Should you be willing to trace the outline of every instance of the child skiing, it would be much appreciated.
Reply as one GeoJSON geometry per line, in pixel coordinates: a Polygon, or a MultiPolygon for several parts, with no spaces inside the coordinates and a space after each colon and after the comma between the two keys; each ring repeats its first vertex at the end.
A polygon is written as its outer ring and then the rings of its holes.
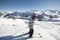
{"type": "Polygon", "coordinates": [[[30,28],[29,33],[29,38],[31,38],[33,34],[34,30],[33,28],[35,17],[36,19],[36,14],[34,12],[29,21],[29,30],[30,28]]]}

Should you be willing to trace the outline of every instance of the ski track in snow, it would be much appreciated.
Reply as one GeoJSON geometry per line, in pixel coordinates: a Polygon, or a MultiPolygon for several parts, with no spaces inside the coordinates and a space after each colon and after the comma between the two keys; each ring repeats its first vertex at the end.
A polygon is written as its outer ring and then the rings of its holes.
{"type": "Polygon", "coordinates": [[[34,31],[33,38],[29,39],[28,37],[28,33],[27,32],[29,31],[28,24],[28,20],[16,19],[17,20],[9,19],[0,18],[0,40],[60,40],[60,29],[59,25],[55,25],[50,22],[44,21],[35,21],[34,27],[34,31]],[[27,23],[26,24],[26,22],[27,22],[27,23]],[[43,37],[40,37],[41,36],[43,37]]]}

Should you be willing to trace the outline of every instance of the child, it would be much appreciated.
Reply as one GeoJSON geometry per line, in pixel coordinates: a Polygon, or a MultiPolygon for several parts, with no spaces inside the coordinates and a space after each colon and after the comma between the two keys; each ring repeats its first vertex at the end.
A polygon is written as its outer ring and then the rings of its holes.
{"type": "Polygon", "coordinates": [[[29,37],[31,38],[33,34],[34,30],[33,28],[34,22],[34,21],[36,18],[36,14],[34,12],[29,21],[29,30],[30,28],[29,33],[29,37]]]}

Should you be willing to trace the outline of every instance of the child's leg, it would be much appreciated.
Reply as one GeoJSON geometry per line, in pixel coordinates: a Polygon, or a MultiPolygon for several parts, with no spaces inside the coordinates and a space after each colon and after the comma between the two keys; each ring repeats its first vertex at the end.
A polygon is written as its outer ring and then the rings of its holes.
{"type": "Polygon", "coordinates": [[[29,33],[29,37],[32,37],[34,30],[32,29],[30,29],[29,33]]]}

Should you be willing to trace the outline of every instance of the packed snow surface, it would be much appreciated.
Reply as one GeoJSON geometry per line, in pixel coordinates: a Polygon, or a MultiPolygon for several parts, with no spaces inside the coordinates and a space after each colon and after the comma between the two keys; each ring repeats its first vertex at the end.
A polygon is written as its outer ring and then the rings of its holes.
{"type": "Polygon", "coordinates": [[[28,35],[29,27],[28,26],[29,20],[17,19],[14,20],[12,19],[0,18],[0,40],[60,40],[60,25],[56,25],[56,24],[60,24],[60,22],[56,23],[57,22],[44,21],[36,21],[35,19],[34,24],[34,31],[33,38],[28,38],[29,34],[28,35]]]}

